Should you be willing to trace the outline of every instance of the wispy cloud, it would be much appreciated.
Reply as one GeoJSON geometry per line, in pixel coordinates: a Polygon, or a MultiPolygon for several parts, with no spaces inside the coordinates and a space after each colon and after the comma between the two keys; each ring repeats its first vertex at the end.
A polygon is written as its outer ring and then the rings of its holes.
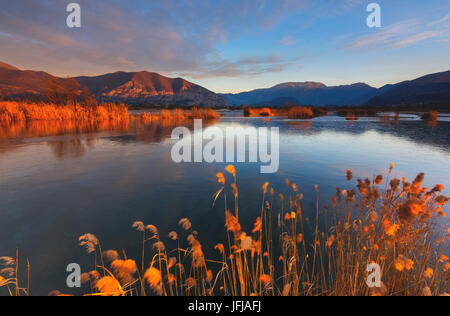
{"type": "Polygon", "coordinates": [[[393,44],[394,47],[401,47],[410,46],[422,41],[439,37],[444,36],[448,33],[447,32],[443,30],[437,31],[427,31],[412,35],[404,39],[398,41],[394,43],[393,44]]]}
{"type": "Polygon", "coordinates": [[[429,28],[430,27],[434,26],[439,25],[448,21],[450,21],[450,13],[448,14],[442,18],[438,20],[428,24],[429,28]]]}
{"type": "Polygon", "coordinates": [[[297,39],[289,35],[285,35],[280,41],[280,44],[284,46],[290,46],[295,44],[299,41],[297,39]]]}
{"type": "Polygon", "coordinates": [[[394,43],[400,38],[409,32],[419,24],[417,21],[407,21],[400,23],[394,24],[390,26],[382,28],[380,31],[374,34],[359,37],[344,45],[343,48],[349,49],[356,48],[361,48],[361,47],[386,45],[394,43]]]}
{"type": "Polygon", "coordinates": [[[209,77],[249,77],[256,76],[267,73],[272,73],[281,72],[296,62],[296,60],[287,60],[281,56],[274,54],[275,55],[261,56],[248,56],[239,58],[234,60],[218,58],[214,61],[205,64],[203,68],[198,71],[180,73],[181,76],[187,76],[192,78],[201,79],[209,77]]]}
{"type": "Polygon", "coordinates": [[[426,40],[439,38],[449,36],[450,34],[449,26],[436,28],[431,27],[441,24],[447,20],[446,18],[440,20],[424,26],[423,22],[416,20],[410,20],[397,23],[380,29],[377,33],[358,37],[343,45],[341,48],[346,49],[355,49],[369,47],[374,47],[383,48],[388,47],[399,48],[413,45],[426,40]]]}

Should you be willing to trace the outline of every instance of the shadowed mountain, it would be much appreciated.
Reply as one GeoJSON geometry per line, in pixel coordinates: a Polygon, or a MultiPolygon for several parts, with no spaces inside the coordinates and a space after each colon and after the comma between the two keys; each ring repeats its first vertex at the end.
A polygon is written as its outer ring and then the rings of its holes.
{"type": "MultiPolygon", "coordinates": [[[[145,72],[130,73],[122,72],[118,72],[94,77],[79,77],[75,78],[80,84],[81,88],[87,86],[93,95],[100,101],[122,102],[134,105],[184,106],[214,107],[227,105],[225,99],[202,87],[180,78],[173,79],[165,77],[155,73],[145,72]]],[[[63,84],[66,79],[55,77],[45,72],[29,71],[23,71],[4,63],[0,63],[0,96],[4,99],[15,99],[26,98],[41,99],[44,92],[48,87],[48,83],[51,79],[57,84],[63,84]]]]}
{"type": "Polygon", "coordinates": [[[270,106],[277,107],[282,107],[288,104],[294,105],[295,104],[300,104],[300,103],[296,98],[290,97],[281,97],[279,98],[273,99],[269,101],[258,103],[259,104],[255,104],[252,106],[259,107],[272,107],[270,106]]]}
{"type": "Polygon", "coordinates": [[[450,71],[446,71],[425,76],[419,78],[411,81],[406,81],[395,85],[386,91],[384,91],[379,95],[371,99],[367,103],[368,106],[431,106],[450,109],[450,71]]]}
{"type": "MultiPolygon", "coordinates": [[[[331,105],[359,105],[363,104],[372,97],[378,94],[378,89],[372,87],[363,83],[348,85],[329,87],[321,83],[313,82],[301,82],[299,83],[283,83],[267,89],[260,89],[237,94],[227,94],[221,95],[226,98],[229,104],[241,105],[246,104],[252,105],[267,104],[274,100],[281,100],[285,99],[298,100],[299,104],[320,106],[331,105]]],[[[285,104],[277,104],[276,105],[282,106],[285,104]]]]}
{"type": "Polygon", "coordinates": [[[450,109],[450,71],[428,75],[411,81],[406,81],[395,84],[386,85],[378,89],[370,86],[364,83],[358,83],[350,85],[334,86],[329,87],[321,83],[311,82],[289,83],[280,84],[268,89],[261,89],[235,94],[223,94],[230,105],[241,105],[246,104],[256,106],[282,106],[285,104],[279,104],[284,100],[292,104],[296,100],[299,105],[325,106],[329,105],[344,106],[357,106],[361,105],[374,106],[419,106],[450,109]]]}

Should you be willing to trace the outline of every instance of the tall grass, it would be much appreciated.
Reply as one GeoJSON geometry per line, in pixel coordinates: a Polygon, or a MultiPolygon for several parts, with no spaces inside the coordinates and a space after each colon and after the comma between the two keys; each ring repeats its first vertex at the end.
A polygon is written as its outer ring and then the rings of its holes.
{"type": "MultiPolygon", "coordinates": [[[[239,194],[236,169],[229,165],[224,173],[217,173],[218,189],[213,202],[224,204],[224,221],[227,234],[226,242],[215,245],[216,258],[207,259],[197,232],[188,218],[179,221],[180,230],[171,232],[165,244],[156,226],[136,222],[131,226],[140,233],[141,256],[138,263],[113,250],[103,252],[99,241],[94,235],[88,234],[80,237],[80,243],[94,256],[95,262],[93,270],[82,275],[86,295],[100,296],[113,295],[211,296],[215,295],[236,296],[271,296],[275,295],[292,296],[302,295],[357,296],[446,295],[449,289],[450,271],[448,240],[450,236],[450,229],[443,230],[441,218],[446,217],[443,209],[449,199],[441,193],[445,188],[440,184],[431,189],[423,186],[424,174],[419,174],[412,182],[391,177],[394,164],[385,178],[380,174],[373,179],[359,179],[356,186],[350,190],[337,189],[329,207],[319,207],[319,186],[315,186],[316,197],[313,218],[307,218],[302,206],[303,195],[296,184],[286,180],[286,191],[277,195],[267,182],[262,187],[260,208],[253,227],[246,232],[240,222],[239,194]],[[379,264],[382,282],[377,288],[369,288],[365,282],[368,276],[367,267],[373,263],[379,264]]],[[[7,284],[11,294],[17,293],[16,284],[10,279],[7,284]]],[[[353,181],[353,175],[349,169],[346,180],[353,181]]],[[[61,295],[60,291],[51,294],[61,295]]]]}
{"type": "Polygon", "coordinates": [[[128,119],[128,114],[127,109],[124,105],[106,104],[94,107],[85,107],[77,105],[58,106],[53,104],[49,104],[9,102],[0,102],[0,124],[10,124],[15,122],[32,121],[44,120],[65,121],[103,121],[112,120],[119,121],[128,119]]]}
{"type": "Polygon", "coordinates": [[[135,118],[140,119],[147,122],[156,121],[180,121],[194,119],[215,120],[220,118],[220,114],[216,111],[212,109],[206,108],[194,108],[191,110],[180,109],[168,110],[164,109],[159,111],[145,113],[132,116],[133,120],[135,118]]]}
{"type": "MultiPolygon", "coordinates": [[[[20,122],[43,121],[65,121],[90,122],[119,121],[127,121],[129,117],[127,106],[112,104],[104,104],[93,107],[85,107],[77,104],[73,105],[59,106],[54,104],[36,103],[0,102],[0,124],[5,125],[20,122]]],[[[198,119],[210,120],[220,118],[220,114],[212,109],[194,108],[190,110],[179,109],[171,110],[162,110],[152,113],[148,113],[132,116],[133,119],[141,119],[145,121],[160,120],[175,120],[198,119]]]]}
{"type": "Polygon", "coordinates": [[[10,296],[19,296],[23,295],[30,296],[30,264],[28,259],[26,260],[27,268],[26,281],[25,285],[21,285],[19,275],[19,250],[16,249],[15,258],[11,257],[0,257],[0,288],[6,288],[10,296]]]}

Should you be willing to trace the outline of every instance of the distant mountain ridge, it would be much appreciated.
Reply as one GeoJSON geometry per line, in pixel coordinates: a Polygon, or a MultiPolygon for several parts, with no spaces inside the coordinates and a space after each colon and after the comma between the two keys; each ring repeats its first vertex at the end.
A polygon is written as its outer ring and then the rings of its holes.
{"type": "MultiPolygon", "coordinates": [[[[144,71],[140,72],[119,72],[90,77],[84,76],[75,78],[79,83],[81,88],[88,87],[91,92],[99,101],[112,102],[122,102],[133,105],[185,106],[215,107],[226,106],[227,104],[224,98],[200,86],[180,78],[173,79],[154,73],[144,71]]],[[[0,63],[0,97],[7,98],[34,96],[38,97],[42,95],[46,87],[46,83],[51,79],[61,83],[66,79],[55,77],[45,72],[29,71],[23,71],[4,63],[0,63]]]]}
{"type": "MultiPolygon", "coordinates": [[[[291,82],[277,85],[267,89],[261,89],[235,94],[221,94],[230,104],[240,105],[247,104],[251,105],[268,103],[266,101],[288,98],[298,100],[299,104],[308,105],[320,106],[331,105],[362,105],[372,97],[377,95],[378,89],[363,83],[358,83],[350,85],[337,86],[329,87],[322,83],[318,82],[301,82],[295,83],[291,82]]],[[[276,104],[279,106],[284,106],[284,104],[276,104]]]]}
{"type": "Polygon", "coordinates": [[[277,106],[284,106],[287,102],[301,105],[322,106],[361,106],[365,105],[370,106],[425,106],[450,107],[450,71],[446,71],[421,77],[415,80],[386,85],[378,89],[363,83],[329,87],[322,83],[316,82],[291,82],[279,84],[267,89],[261,89],[235,94],[220,94],[227,100],[230,105],[241,105],[266,106],[270,105],[277,106]]]}

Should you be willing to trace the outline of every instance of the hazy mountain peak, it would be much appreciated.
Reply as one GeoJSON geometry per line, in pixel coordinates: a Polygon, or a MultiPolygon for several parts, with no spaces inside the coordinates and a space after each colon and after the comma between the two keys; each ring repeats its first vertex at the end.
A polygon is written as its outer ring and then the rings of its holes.
{"type": "Polygon", "coordinates": [[[0,68],[10,70],[21,70],[11,65],[4,63],[0,61],[0,68]]]}
{"type": "Polygon", "coordinates": [[[227,100],[229,104],[234,104],[266,105],[272,103],[281,106],[288,102],[306,105],[359,105],[363,104],[372,97],[377,95],[377,89],[370,86],[364,83],[358,83],[350,85],[334,86],[328,86],[319,82],[308,81],[304,82],[288,82],[280,84],[268,89],[256,90],[238,94],[230,95],[223,95],[227,100]]]}
{"type": "Polygon", "coordinates": [[[324,88],[328,87],[324,84],[319,82],[305,81],[307,82],[288,82],[279,84],[273,87],[273,89],[286,88],[291,88],[310,89],[324,88]]]}

